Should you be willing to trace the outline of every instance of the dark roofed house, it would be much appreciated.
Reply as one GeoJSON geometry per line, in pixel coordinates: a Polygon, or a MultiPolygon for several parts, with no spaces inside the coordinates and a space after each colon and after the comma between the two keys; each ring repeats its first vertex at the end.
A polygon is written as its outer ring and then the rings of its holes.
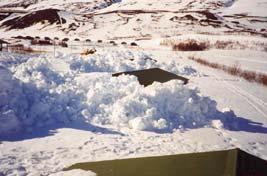
{"type": "Polygon", "coordinates": [[[125,74],[128,75],[133,75],[137,77],[140,84],[146,86],[147,86],[151,85],[154,81],[162,83],[167,82],[174,79],[183,81],[185,85],[186,84],[188,83],[188,79],[170,72],[163,70],[159,68],[153,68],[151,69],[141,70],[125,72],[115,73],[111,75],[115,77],[125,74]]]}
{"type": "Polygon", "coordinates": [[[6,45],[6,47],[9,43],[1,39],[0,40],[0,51],[4,50],[3,49],[3,45],[6,45]]]}

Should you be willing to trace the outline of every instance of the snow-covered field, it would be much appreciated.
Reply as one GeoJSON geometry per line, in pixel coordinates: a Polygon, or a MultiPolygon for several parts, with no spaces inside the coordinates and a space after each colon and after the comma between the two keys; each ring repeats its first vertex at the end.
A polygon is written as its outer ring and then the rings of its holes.
{"type": "Polygon", "coordinates": [[[97,48],[97,54],[89,56],[83,56],[57,53],[56,57],[45,55],[24,56],[7,53],[1,53],[1,117],[1,134],[3,141],[0,145],[1,149],[1,172],[5,174],[28,174],[33,175],[54,173],[59,171],[63,168],[76,162],[132,157],[181,153],[224,149],[238,147],[267,160],[267,115],[267,107],[266,87],[261,86],[196,64],[184,58],[187,54],[168,51],[147,50],[146,52],[126,49],[107,49],[97,48]],[[159,67],[184,76],[190,79],[190,85],[184,85],[177,81],[171,81],[163,84],[157,83],[145,88],[138,83],[136,78],[132,76],[111,77],[111,73],[129,70],[149,68],[159,67]],[[156,59],[156,62],[148,58],[156,59]]]}
{"type": "MultiPolygon", "coordinates": [[[[7,30],[0,27],[0,36],[12,42],[11,36],[28,35],[70,37],[69,45],[78,45],[74,47],[64,48],[57,47],[54,55],[54,46],[46,47],[31,46],[37,50],[47,50],[45,54],[18,54],[7,52],[0,52],[0,176],[12,175],[54,175],[95,175],[94,173],[78,170],[63,173],[62,169],[78,162],[98,161],[102,160],[219,150],[233,148],[240,148],[267,161],[267,87],[199,64],[186,58],[192,56],[231,66],[235,64],[244,69],[263,73],[267,73],[266,46],[267,42],[262,29],[266,28],[266,22],[257,22],[267,17],[265,10],[266,0],[249,1],[245,0],[206,0],[196,1],[192,0],[144,1],[129,0],[115,1],[82,1],[72,0],[65,4],[64,1],[27,1],[1,1],[0,6],[22,10],[39,10],[53,6],[61,10],[58,14],[68,20],[65,26],[36,24],[28,28],[17,30],[7,30]],[[143,69],[160,68],[190,79],[186,86],[181,81],[175,80],[164,83],[155,82],[147,87],[140,85],[136,77],[124,75],[112,78],[113,73],[143,69]],[[211,48],[205,51],[191,52],[172,51],[170,46],[160,45],[167,40],[182,41],[188,39],[208,42],[213,46],[216,41],[231,41],[240,46],[230,47],[225,49],[211,48]],[[92,39],[111,39],[119,43],[123,41],[131,42],[136,39],[137,47],[123,46],[110,46],[106,40],[102,44],[90,43],[90,46],[85,46],[83,41],[88,38],[92,39]],[[200,25],[200,21],[211,20],[202,11],[207,9],[216,15],[217,20],[211,19],[222,26],[200,25]],[[62,29],[72,23],[75,23],[81,19],[85,20],[85,24],[67,33],[62,29]],[[254,34],[240,33],[228,33],[224,30],[231,28],[235,30],[253,30],[254,34]],[[96,53],[87,56],[78,54],[87,48],[96,47],[96,53]],[[114,12],[118,10],[147,10],[154,11],[148,13],[114,12]],[[189,23],[183,16],[190,15],[195,18],[189,23]],[[73,38],[80,38],[81,42],[72,42],[73,38]],[[237,25],[236,20],[243,24],[237,25]]],[[[6,20],[25,14],[11,14],[6,20]]]]}

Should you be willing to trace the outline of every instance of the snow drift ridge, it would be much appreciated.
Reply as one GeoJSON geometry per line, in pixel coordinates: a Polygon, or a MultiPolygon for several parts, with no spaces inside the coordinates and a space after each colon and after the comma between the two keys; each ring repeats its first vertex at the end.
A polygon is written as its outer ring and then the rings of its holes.
{"type": "Polygon", "coordinates": [[[47,56],[43,56],[30,58],[24,63],[2,66],[0,69],[1,74],[0,85],[0,114],[1,127],[0,134],[2,135],[19,131],[21,129],[31,131],[38,127],[42,127],[57,123],[66,123],[81,122],[92,123],[98,125],[111,125],[117,128],[126,127],[140,130],[163,131],[168,131],[178,128],[193,128],[209,124],[210,120],[217,115],[216,102],[208,98],[201,95],[198,90],[189,88],[180,81],[170,81],[164,84],[156,83],[146,88],[139,84],[136,77],[132,76],[125,76],[113,77],[107,72],[146,68],[150,68],[154,64],[169,71],[179,72],[183,74],[193,75],[183,70],[188,67],[171,63],[151,63],[145,54],[138,55],[128,52],[123,54],[120,52],[109,52],[109,55],[105,54],[97,55],[77,60],[77,56],[63,55],[58,55],[58,58],[51,58],[47,56]],[[65,73],[60,72],[54,69],[52,64],[57,62],[58,59],[70,64],[70,70],[65,73]],[[128,55],[134,56],[135,60],[126,60],[123,56],[128,55]],[[10,70],[14,70],[14,74],[10,70]]]}

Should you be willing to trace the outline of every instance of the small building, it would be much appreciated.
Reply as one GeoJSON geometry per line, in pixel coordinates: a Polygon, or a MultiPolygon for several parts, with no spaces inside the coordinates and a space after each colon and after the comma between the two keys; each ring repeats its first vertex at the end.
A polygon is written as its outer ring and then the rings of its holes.
{"type": "Polygon", "coordinates": [[[0,40],[0,51],[2,51],[4,47],[8,48],[8,45],[9,43],[1,39],[0,40]]]}
{"type": "Polygon", "coordinates": [[[153,68],[151,69],[141,70],[125,72],[116,73],[112,74],[113,77],[117,77],[124,74],[127,75],[133,75],[137,77],[140,84],[146,86],[144,87],[151,85],[154,81],[162,83],[168,82],[168,81],[176,79],[176,80],[180,80],[184,82],[184,84],[187,84],[189,80],[188,79],[170,72],[163,70],[159,68],[153,68]]]}

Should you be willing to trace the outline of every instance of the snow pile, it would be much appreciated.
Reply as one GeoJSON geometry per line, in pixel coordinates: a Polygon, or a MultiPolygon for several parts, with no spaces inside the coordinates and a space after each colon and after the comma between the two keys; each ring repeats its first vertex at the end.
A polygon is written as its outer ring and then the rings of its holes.
{"type": "Polygon", "coordinates": [[[111,73],[117,72],[139,70],[158,67],[171,72],[182,75],[191,76],[196,76],[200,74],[194,69],[190,66],[178,64],[178,63],[174,61],[159,63],[151,58],[150,56],[146,54],[141,52],[119,51],[109,51],[105,55],[101,54],[90,55],[86,57],[73,57],[69,60],[71,69],[80,72],[84,73],[95,72],[113,72],[111,73]]]}
{"type": "MultiPolygon", "coordinates": [[[[169,130],[182,127],[187,128],[202,126],[209,123],[209,119],[216,115],[217,111],[215,102],[206,97],[202,97],[196,89],[191,89],[185,86],[179,81],[171,81],[163,84],[157,83],[145,88],[140,84],[135,76],[126,76],[112,77],[110,72],[138,69],[150,68],[154,65],[160,66],[161,64],[154,61],[143,54],[137,55],[129,52],[127,58],[123,52],[120,57],[118,52],[112,55],[99,55],[83,58],[59,54],[56,58],[44,56],[30,58],[26,61],[21,63],[8,64],[3,62],[0,70],[1,74],[0,83],[0,110],[1,116],[0,131],[0,135],[19,131],[20,129],[31,131],[37,128],[59,123],[85,122],[100,125],[111,125],[115,127],[126,127],[141,130],[150,130],[154,131],[169,130]],[[65,68],[72,68],[66,72],[62,72],[56,69],[55,63],[62,63],[61,61],[66,64],[70,63],[70,67],[65,68]],[[131,54],[135,60],[126,60],[131,54]],[[79,62],[80,66],[76,67],[79,62]]],[[[191,75],[190,74],[194,73],[194,69],[171,63],[162,65],[170,71],[191,75]]]]}
{"type": "Polygon", "coordinates": [[[35,84],[37,88],[45,88],[43,89],[55,88],[60,84],[64,83],[64,78],[58,73],[53,70],[52,71],[51,65],[47,58],[41,57],[37,58],[32,58],[30,59],[26,62],[19,65],[16,69],[14,76],[26,83],[33,83],[35,84]]]}
{"type": "Polygon", "coordinates": [[[164,84],[159,83],[155,83],[151,86],[145,88],[137,83],[137,77],[123,75],[117,78],[113,78],[108,75],[93,77],[87,75],[77,80],[78,85],[85,91],[87,108],[82,111],[83,115],[94,123],[99,124],[110,124],[121,127],[122,126],[128,127],[139,130],[150,130],[154,131],[163,130],[170,130],[181,127],[190,128],[202,126],[208,123],[210,118],[216,115],[216,103],[208,98],[201,96],[196,89],[190,89],[184,86],[182,82],[176,80],[168,82],[164,84]]]}
{"type": "Polygon", "coordinates": [[[12,75],[9,70],[2,66],[0,66],[0,119],[0,134],[2,134],[11,131],[16,132],[20,130],[20,124],[19,126],[20,120],[16,117],[21,116],[24,118],[24,111],[28,108],[28,104],[21,88],[21,84],[17,83],[12,76],[12,75]]]}
{"type": "Polygon", "coordinates": [[[39,55],[23,55],[23,56],[22,58],[20,54],[12,54],[4,52],[0,52],[0,65],[2,65],[6,67],[10,67],[12,70],[12,67],[14,67],[24,62],[25,62],[29,59],[33,57],[37,57],[39,55]]]}
{"type": "MultiPolygon", "coordinates": [[[[38,72],[34,77],[28,81],[30,82],[26,84],[17,79],[13,77],[9,70],[1,66],[0,70],[1,74],[0,85],[0,122],[0,134],[6,134],[15,133],[23,129],[27,131],[32,131],[36,127],[42,127],[51,125],[57,123],[66,123],[74,121],[79,121],[83,118],[79,114],[79,112],[81,105],[81,101],[77,95],[73,91],[68,88],[71,85],[66,85],[58,86],[53,89],[48,86],[44,89],[37,86],[40,84],[41,85],[46,82],[47,77],[42,80],[35,78],[42,78],[38,72]]],[[[45,76],[49,75],[49,70],[45,75],[45,76]]],[[[53,85],[55,81],[52,81],[52,85],[53,85]]],[[[43,70],[48,70],[47,68],[43,70]]],[[[51,78],[56,78],[52,76],[51,78]]]]}

